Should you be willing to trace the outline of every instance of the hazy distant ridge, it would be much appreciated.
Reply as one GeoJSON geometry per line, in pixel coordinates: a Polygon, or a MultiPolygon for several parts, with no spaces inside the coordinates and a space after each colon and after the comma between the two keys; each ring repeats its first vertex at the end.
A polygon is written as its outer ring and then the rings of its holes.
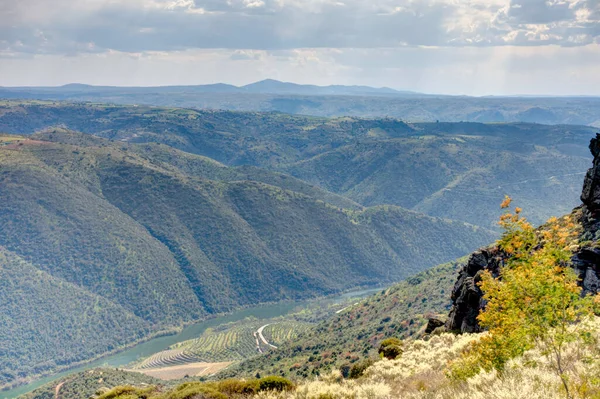
{"type": "Polygon", "coordinates": [[[519,122],[580,125],[600,127],[600,97],[476,97],[427,94],[383,88],[376,88],[365,86],[326,86],[302,85],[271,80],[264,80],[241,87],[220,83],[207,85],[187,86],[129,87],[93,86],[82,84],[70,84],[58,87],[0,87],[0,99],[11,99],[60,100],[131,105],[143,105],[256,112],[281,112],[290,114],[329,117],[351,116],[372,118],[391,117],[410,122],[491,122],[496,123],[519,122]]]}
{"type": "Polygon", "coordinates": [[[20,92],[25,91],[53,91],[77,93],[92,92],[124,92],[147,93],[239,93],[317,95],[418,95],[419,93],[407,91],[400,91],[385,87],[381,88],[362,86],[331,85],[327,86],[307,85],[286,82],[270,79],[260,81],[242,86],[238,86],[221,83],[201,85],[187,85],[143,87],[98,86],[74,83],[56,87],[6,87],[1,90],[20,92]]]}

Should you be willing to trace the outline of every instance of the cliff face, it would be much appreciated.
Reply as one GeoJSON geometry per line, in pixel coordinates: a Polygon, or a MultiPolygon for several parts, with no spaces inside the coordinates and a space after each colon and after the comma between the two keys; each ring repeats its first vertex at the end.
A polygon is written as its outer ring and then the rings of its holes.
{"type": "Polygon", "coordinates": [[[483,293],[478,286],[481,274],[487,269],[497,278],[504,263],[503,253],[496,247],[482,249],[477,251],[470,256],[467,262],[459,272],[459,275],[454,287],[451,298],[453,304],[447,321],[445,326],[447,330],[465,332],[469,333],[481,331],[477,321],[480,310],[484,308],[485,304],[483,297],[483,293]]]}
{"type": "Polygon", "coordinates": [[[600,241],[600,133],[598,133],[594,139],[592,139],[589,147],[592,154],[594,156],[593,165],[588,171],[585,178],[581,198],[583,205],[581,206],[582,214],[581,220],[584,230],[581,240],[589,244],[580,249],[573,257],[572,262],[580,277],[582,286],[585,293],[596,293],[600,291],[600,249],[595,244],[600,241]]]}
{"type": "MultiPolygon", "coordinates": [[[[600,132],[591,141],[589,149],[594,157],[593,166],[588,171],[585,178],[581,197],[582,205],[575,210],[581,215],[580,220],[583,230],[581,237],[581,246],[573,255],[571,265],[580,277],[580,283],[584,293],[600,293],[600,249],[597,244],[600,240],[600,132]]],[[[486,270],[490,271],[496,278],[504,264],[506,257],[499,248],[493,246],[476,251],[470,256],[467,262],[460,271],[451,296],[452,307],[445,325],[446,330],[461,332],[480,332],[481,328],[477,321],[477,317],[485,305],[482,292],[478,286],[481,274],[486,270]]]]}

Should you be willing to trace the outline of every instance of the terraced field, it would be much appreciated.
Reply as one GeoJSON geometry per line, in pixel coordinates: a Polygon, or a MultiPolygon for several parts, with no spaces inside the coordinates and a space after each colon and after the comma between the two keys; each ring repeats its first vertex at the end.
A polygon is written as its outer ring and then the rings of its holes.
{"type": "Polygon", "coordinates": [[[285,322],[271,324],[263,329],[262,333],[266,340],[271,344],[278,346],[284,343],[292,340],[297,338],[298,334],[306,329],[310,325],[291,321],[283,321],[285,322]]]}
{"type": "Polygon", "coordinates": [[[139,369],[150,369],[167,367],[178,366],[190,363],[201,362],[194,354],[190,353],[183,349],[170,349],[157,353],[141,362],[141,363],[134,368],[139,369]]]}
{"type": "Polygon", "coordinates": [[[256,338],[255,334],[260,327],[268,324],[263,330],[263,335],[268,342],[276,346],[296,337],[298,333],[308,327],[309,323],[293,321],[261,321],[253,320],[222,326],[216,329],[208,329],[199,338],[181,342],[164,351],[157,353],[134,366],[133,369],[144,370],[180,366],[193,363],[217,363],[243,360],[261,352],[273,349],[256,338]]]}

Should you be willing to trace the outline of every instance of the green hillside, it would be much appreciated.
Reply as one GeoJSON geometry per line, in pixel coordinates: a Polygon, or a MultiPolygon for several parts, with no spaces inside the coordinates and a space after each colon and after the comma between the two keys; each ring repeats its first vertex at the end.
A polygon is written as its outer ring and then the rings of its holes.
{"type": "Polygon", "coordinates": [[[99,353],[108,352],[146,336],[156,329],[147,321],[109,300],[40,270],[13,253],[0,248],[0,298],[0,326],[0,379],[2,383],[24,381],[29,376],[62,366],[86,360],[99,353]]]}
{"type": "MultiPolygon", "coordinates": [[[[22,382],[33,376],[81,362],[168,329],[238,307],[273,301],[305,299],[357,287],[405,280],[371,297],[351,304],[316,325],[283,325],[263,331],[279,348],[263,348],[254,334],[265,324],[251,322],[197,337],[148,358],[142,369],[201,360],[245,360],[224,370],[215,378],[283,376],[303,384],[328,382],[310,380],[315,376],[334,379],[330,389],[362,390],[375,375],[388,394],[392,390],[458,392],[445,370],[448,361],[459,357],[464,340],[445,334],[427,341],[408,341],[404,359],[377,362],[361,381],[345,382],[339,374],[325,377],[334,368],[345,374],[378,357],[378,348],[384,337],[412,338],[421,336],[428,316],[447,314],[457,270],[463,259],[424,271],[432,265],[453,260],[497,237],[489,228],[497,216],[497,200],[507,191],[537,220],[571,207],[590,156],[584,154],[589,128],[568,126],[451,124],[407,124],[396,120],[322,119],[274,114],[255,114],[94,105],[9,103],[0,113],[0,127],[11,132],[25,130],[26,136],[0,136],[0,276],[3,282],[0,293],[11,300],[0,304],[0,386],[22,382]],[[31,130],[61,123],[85,131],[79,134],[64,128],[51,128],[32,134],[31,130]],[[425,355],[429,369],[411,371],[425,355]],[[426,379],[434,375],[438,385],[426,379]]],[[[245,396],[248,392],[225,392],[243,383],[232,381],[187,384],[172,392],[159,381],[110,370],[110,384],[94,373],[66,377],[64,392],[51,383],[30,397],[76,397],[82,392],[101,397],[191,397],[206,390],[216,398],[245,396]],[[144,387],[123,389],[103,395],[97,390],[128,383],[144,387]],[[146,390],[146,384],[160,385],[146,390]]],[[[583,284],[597,291],[595,242],[572,241],[563,251],[576,251],[583,284]]],[[[583,209],[584,227],[595,226],[586,236],[597,238],[596,208],[583,209]]],[[[582,357],[576,360],[593,387],[597,382],[592,364],[582,357]]],[[[586,180],[584,198],[597,186],[593,169],[586,180]]],[[[537,366],[525,357],[522,364],[531,374],[537,366]]],[[[505,381],[504,376],[488,375],[486,381],[505,381]]],[[[315,398],[336,397],[315,389],[315,398]]],[[[544,248],[537,244],[527,248],[528,255],[544,248]]],[[[479,299],[468,303],[479,310],[479,299]]],[[[473,284],[475,276],[458,284],[473,284]]],[[[247,382],[259,387],[262,380],[247,382]]],[[[301,385],[299,393],[312,389],[301,385]]]]}
{"type": "Polygon", "coordinates": [[[466,259],[460,261],[444,264],[418,274],[377,294],[365,299],[299,334],[293,341],[280,346],[277,350],[245,361],[226,370],[219,374],[219,378],[234,377],[252,377],[256,375],[282,375],[296,380],[326,373],[330,370],[350,367],[362,359],[377,357],[377,351],[380,341],[387,337],[407,338],[422,333],[428,317],[439,314],[445,315],[450,307],[450,297],[458,269],[466,259]]]}
{"type": "Polygon", "coordinates": [[[82,287],[91,292],[105,297],[147,320],[174,323],[199,317],[205,314],[200,303],[191,290],[175,259],[166,247],[157,244],[155,239],[138,223],[101,197],[92,173],[88,173],[85,168],[94,168],[75,149],[38,141],[30,141],[18,146],[0,148],[1,182],[3,189],[0,193],[0,218],[3,229],[0,244],[51,275],[82,287]],[[48,165],[56,161],[58,165],[48,165]]]}
{"type": "Polygon", "coordinates": [[[431,135],[399,139],[371,141],[353,143],[299,162],[288,165],[283,168],[288,173],[329,190],[343,195],[363,205],[394,204],[438,217],[445,217],[493,228],[500,213],[494,203],[508,193],[533,212],[532,219],[540,223],[550,216],[566,213],[577,203],[581,180],[589,162],[583,142],[571,145],[561,144],[575,139],[568,128],[550,134],[548,128],[539,128],[545,132],[541,137],[526,137],[535,132],[530,125],[524,129],[516,126],[497,126],[493,132],[485,132],[487,126],[478,126],[482,131],[450,133],[445,129],[430,125],[423,128],[431,135]],[[523,141],[516,148],[515,140],[523,141]],[[506,134],[499,137],[494,134],[506,134]]]}
{"type": "Polygon", "coordinates": [[[57,381],[46,385],[28,394],[22,396],[23,399],[56,399],[56,386],[60,385],[59,393],[61,398],[68,399],[74,399],[89,398],[95,396],[96,394],[106,392],[117,386],[125,385],[146,386],[152,385],[169,386],[168,382],[153,378],[140,373],[106,368],[95,369],[72,374],[57,381]]]}
{"type": "MultiPolygon", "coordinates": [[[[36,344],[20,336],[8,336],[10,346],[21,347],[21,353],[0,378],[0,385],[103,353],[137,338],[242,306],[289,299],[298,300],[362,286],[369,286],[401,280],[436,264],[450,261],[494,240],[499,201],[507,192],[528,209],[534,222],[568,211],[579,197],[579,181],[590,159],[587,149],[590,127],[519,124],[428,123],[408,124],[394,119],[320,118],[287,115],[108,105],[7,101],[0,104],[0,131],[25,135],[0,138],[0,223],[3,227],[0,246],[43,273],[101,299],[142,323],[126,336],[120,331],[102,333],[113,346],[99,344],[83,354],[74,335],[51,341],[45,354],[30,348],[36,344]],[[66,351],[64,364],[52,363],[58,350],[66,351]]],[[[15,319],[14,308],[1,316],[15,319]]]]}
{"type": "Polygon", "coordinates": [[[522,121],[549,124],[574,124],[600,127],[598,112],[600,101],[597,97],[479,97],[432,95],[417,93],[399,93],[377,92],[365,93],[360,90],[347,91],[342,95],[335,95],[328,87],[328,92],[307,88],[270,92],[255,92],[229,87],[225,91],[215,90],[216,86],[223,90],[223,85],[201,88],[197,86],[161,87],[96,87],[86,85],[80,88],[72,87],[56,87],[0,88],[0,98],[86,101],[119,104],[141,104],[157,106],[214,109],[255,112],[282,112],[292,114],[332,117],[349,116],[374,118],[391,117],[412,121],[433,121],[507,122],[522,121]]]}
{"type": "MultiPolygon", "coordinates": [[[[29,339],[26,334],[6,336],[4,346],[18,348],[0,379],[0,385],[15,382],[15,377],[52,370],[59,366],[100,354],[152,332],[246,305],[323,295],[355,287],[397,281],[437,263],[450,260],[492,240],[494,233],[460,222],[437,219],[393,206],[364,209],[351,202],[291,178],[263,170],[231,169],[208,159],[156,146],[119,143],[63,130],[54,130],[25,139],[7,137],[0,149],[0,223],[3,227],[0,245],[29,263],[34,270],[77,288],[116,310],[110,314],[118,320],[134,318],[127,331],[110,328],[111,320],[101,327],[81,324],[81,334],[71,335],[71,329],[48,342],[45,350],[37,349],[38,341],[29,339]],[[84,334],[88,341],[101,334],[103,339],[81,351],[84,334]],[[297,186],[301,192],[288,190],[297,186]]],[[[39,334],[44,326],[52,325],[47,313],[30,313],[19,325],[35,325],[30,334],[39,334]]],[[[2,329],[21,319],[17,303],[1,313],[2,329]]],[[[90,312],[98,312],[89,299],[69,314],[73,320],[85,319],[90,312]]]]}
{"type": "MultiPolygon", "coordinates": [[[[293,341],[283,342],[278,348],[229,368],[217,375],[217,379],[252,377],[256,375],[284,375],[296,381],[317,375],[326,375],[330,369],[351,366],[368,357],[377,357],[376,352],[380,339],[391,336],[406,337],[418,335],[426,322],[426,316],[439,313],[446,313],[450,305],[449,296],[454,283],[457,269],[461,262],[444,264],[422,273],[362,301],[358,304],[344,309],[316,325],[310,325],[299,330],[297,322],[292,322],[295,330],[293,341]]],[[[44,386],[23,397],[41,399],[54,392],[57,384],[65,381],[60,396],[66,399],[75,399],[93,394],[100,388],[126,384],[138,386],[148,383],[146,375],[107,369],[102,370],[106,376],[102,384],[98,382],[98,369],[91,376],[86,372],[68,376],[44,386]]],[[[233,339],[240,332],[250,333],[258,324],[243,322],[230,326],[222,326],[223,331],[208,331],[196,340],[187,341],[173,347],[171,351],[160,352],[140,365],[157,361],[170,361],[169,355],[176,360],[179,351],[198,356],[220,356],[228,337],[232,344],[231,349],[239,352],[245,342],[233,339]],[[207,347],[215,348],[215,342],[220,350],[206,354],[207,347]]],[[[173,381],[154,381],[153,384],[172,385],[173,381]]],[[[273,334],[265,329],[264,335],[270,338],[273,334]]],[[[232,358],[230,353],[224,358],[232,358]]],[[[236,351],[234,359],[239,358],[236,351]]]]}
{"type": "MultiPolygon", "coordinates": [[[[135,106],[6,101],[0,108],[0,131],[25,134],[50,126],[63,125],[72,129],[123,142],[160,142],[184,151],[209,157],[227,166],[247,166],[235,173],[249,173],[252,179],[275,185],[283,184],[283,177],[264,176],[250,166],[286,173],[365,206],[396,205],[434,216],[459,220],[493,229],[499,213],[494,204],[508,193],[533,212],[530,219],[539,224],[551,216],[568,212],[578,202],[580,174],[584,173],[589,161],[588,140],[595,132],[590,126],[553,126],[524,123],[502,124],[462,123],[410,123],[384,118],[376,119],[342,118],[331,119],[272,113],[249,113],[135,106]]],[[[230,180],[216,169],[205,166],[196,171],[220,174],[205,177],[230,180]]],[[[288,180],[285,188],[313,195],[303,191],[298,180],[288,180]]],[[[342,199],[329,196],[326,201],[346,207],[342,199]]]]}

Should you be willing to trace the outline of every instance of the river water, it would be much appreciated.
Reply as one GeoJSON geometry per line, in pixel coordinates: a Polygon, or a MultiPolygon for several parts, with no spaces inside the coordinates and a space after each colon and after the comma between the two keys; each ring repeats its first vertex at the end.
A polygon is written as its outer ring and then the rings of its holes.
{"type": "MultiPolygon", "coordinates": [[[[217,326],[226,323],[238,321],[251,316],[261,319],[267,319],[282,316],[300,308],[308,306],[311,302],[284,302],[284,303],[265,305],[245,309],[187,326],[179,334],[155,338],[132,347],[116,354],[105,357],[78,367],[37,380],[29,384],[5,391],[0,391],[0,399],[12,399],[29,392],[57,379],[70,374],[102,366],[113,367],[121,367],[135,361],[166,349],[173,344],[198,337],[208,328],[217,326]]],[[[381,290],[381,288],[350,292],[320,301],[324,303],[334,303],[354,298],[364,297],[381,290]]]]}

